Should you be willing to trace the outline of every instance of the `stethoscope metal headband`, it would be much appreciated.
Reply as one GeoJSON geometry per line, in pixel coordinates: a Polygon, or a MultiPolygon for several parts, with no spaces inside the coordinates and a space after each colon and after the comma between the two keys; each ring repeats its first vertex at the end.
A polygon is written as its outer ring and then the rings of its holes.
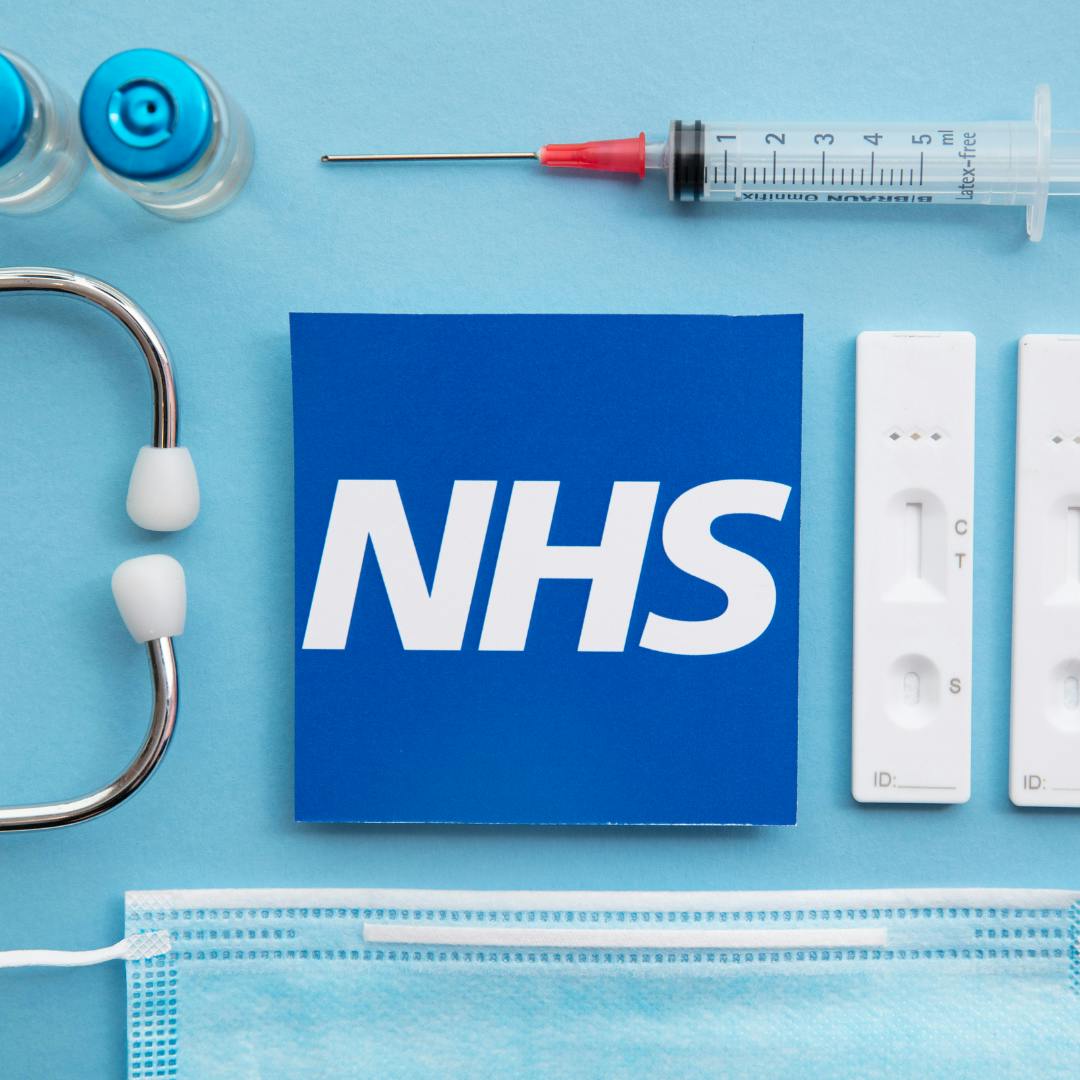
{"type": "MultiPolygon", "coordinates": [[[[115,779],[85,796],[61,801],[17,806],[0,806],[0,832],[50,828],[77,823],[107,811],[125,800],[150,776],[167,749],[174,730],[178,703],[178,674],[171,636],[146,641],[153,688],[153,706],[149,728],[142,744],[132,761],[115,779]]],[[[146,357],[153,388],[153,446],[160,448],[176,447],[178,424],[177,399],[171,363],[164,343],[149,318],[129,297],[100,280],[71,271],[42,267],[0,268],[0,292],[27,291],[64,293],[84,300],[115,316],[129,331],[146,357]]]]}

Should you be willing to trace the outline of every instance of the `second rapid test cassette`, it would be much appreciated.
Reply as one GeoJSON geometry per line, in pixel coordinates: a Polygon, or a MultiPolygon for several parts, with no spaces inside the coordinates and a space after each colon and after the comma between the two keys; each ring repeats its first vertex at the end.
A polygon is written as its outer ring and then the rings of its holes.
{"type": "Polygon", "coordinates": [[[1080,806],[1080,419],[1080,335],[1033,334],[1023,337],[1019,346],[1013,602],[1010,797],[1016,806],[1080,806]]]}

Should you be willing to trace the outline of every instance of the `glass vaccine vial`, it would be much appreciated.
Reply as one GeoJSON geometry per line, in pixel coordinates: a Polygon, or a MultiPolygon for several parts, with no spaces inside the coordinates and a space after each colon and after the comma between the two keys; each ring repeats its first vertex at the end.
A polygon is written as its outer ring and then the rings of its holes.
{"type": "Polygon", "coordinates": [[[44,210],[63,200],[74,190],[84,171],[87,159],[73,102],[69,96],[46,78],[28,62],[13,53],[0,49],[0,214],[29,214],[44,210]]]}
{"type": "Polygon", "coordinates": [[[94,71],[84,89],[80,106],[81,127],[93,163],[112,184],[155,213],[172,219],[192,219],[214,212],[235,196],[245,183],[253,163],[253,138],[246,116],[208,72],[187,59],[156,49],[134,49],[111,56],[94,71]]]}

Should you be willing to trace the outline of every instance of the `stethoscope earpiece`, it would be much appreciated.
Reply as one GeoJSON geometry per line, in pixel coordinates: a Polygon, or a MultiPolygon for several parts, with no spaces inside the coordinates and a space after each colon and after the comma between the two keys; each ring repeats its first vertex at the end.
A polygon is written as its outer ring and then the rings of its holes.
{"type": "Polygon", "coordinates": [[[128,515],[134,523],[145,529],[155,531],[178,531],[190,525],[198,515],[200,504],[199,488],[193,461],[187,448],[176,446],[167,448],[144,446],[139,451],[130,479],[126,503],[128,515]]]}
{"type": "Polygon", "coordinates": [[[113,595],[126,627],[136,642],[143,643],[156,639],[177,637],[183,633],[186,613],[186,584],[183,568],[177,560],[165,554],[151,554],[130,559],[120,564],[114,572],[111,583],[113,595]]]}

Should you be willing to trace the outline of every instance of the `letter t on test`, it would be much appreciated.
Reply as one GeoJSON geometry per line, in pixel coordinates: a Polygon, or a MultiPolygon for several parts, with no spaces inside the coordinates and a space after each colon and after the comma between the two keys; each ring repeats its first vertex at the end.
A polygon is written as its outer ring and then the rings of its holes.
{"type": "Polygon", "coordinates": [[[863,332],[858,339],[856,365],[856,457],[852,755],[852,795],[860,802],[962,803],[970,797],[975,340],[970,333],[863,332]]]}

